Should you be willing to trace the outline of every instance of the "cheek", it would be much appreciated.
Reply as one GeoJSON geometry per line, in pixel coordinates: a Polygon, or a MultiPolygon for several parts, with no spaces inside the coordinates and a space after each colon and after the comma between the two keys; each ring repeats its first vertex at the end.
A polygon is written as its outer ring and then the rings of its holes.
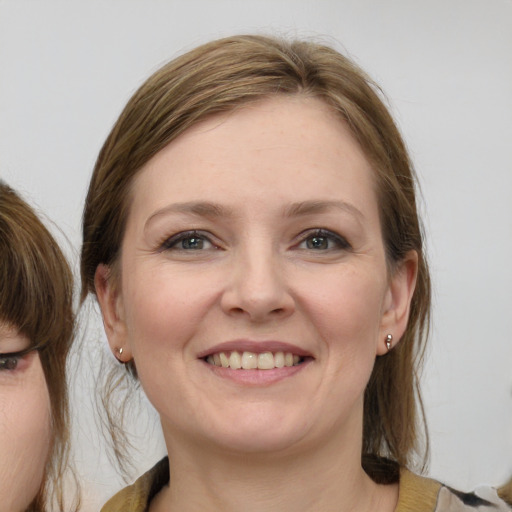
{"type": "Polygon", "coordinates": [[[146,353],[146,348],[150,345],[155,349],[167,349],[185,344],[193,334],[214,301],[215,294],[211,276],[204,284],[204,275],[174,272],[162,265],[158,268],[146,268],[144,272],[134,273],[123,283],[123,301],[125,318],[128,331],[128,336],[136,361],[138,352],[140,357],[146,353]]]}
{"type": "Polygon", "coordinates": [[[0,495],[5,506],[5,510],[25,510],[37,493],[41,485],[49,450],[50,438],[50,406],[48,393],[42,369],[39,360],[35,360],[26,375],[20,375],[18,381],[10,378],[8,383],[2,376],[0,380],[0,454],[0,495]],[[8,503],[4,500],[7,496],[8,503]]]}
{"type": "Polygon", "coordinates": [[[321,359],[323,363],[323,377],[319,394],[326,397],[329,404],[338,404],[328,413],[333,428],[340,428],[340,423],[348,419],[347,414],[354,412],[354,418],[362,414],[364,392],[374,366],[379,336],[384,290],[383,280],[379,275],[350,272],[319,283],[324,285],[311,295],[309,314],[322,340],[321,359]]]}
{"type": "Polygon", "coordinates": [[[333,273],[326,280],[317,280],[307,303],[310,307],[310,312],[316,319],[315,323],[319,325],[325,339],[331,341],[330,346],[331,350],[352,348],[358,351],[365,346],[372,350],[377,338],[381,320],[385,286],[384,280],[380,273],[366,273],[355,270],[348,269],[337,273],[333,273]]]}

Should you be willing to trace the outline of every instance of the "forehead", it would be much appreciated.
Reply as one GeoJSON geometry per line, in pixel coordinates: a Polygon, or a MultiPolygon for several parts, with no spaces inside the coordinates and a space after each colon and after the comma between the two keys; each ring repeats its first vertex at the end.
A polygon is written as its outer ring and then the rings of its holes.
{"type": "Polygon", "coordinates": [[[0,321],[0,339],[11,339],[15,338],[20,337],[20,334],[17,328],[16,328],[11,325],[4,322],[0,321]]]}
{"type": "MultiPolygon", "coordinates": [[[[9,346],[13,343],[16,348],[19,344],[21,349],[22,347],[31,345],[29,338],[20,332],[18,328],[15,327],[10,324],[0,321],[0,343],[3,347],[5,343],[9,346]]],[[[2,348],[0,345],[0,349],[2,348]]]]}
{"type": "MultiPolygon", "coordinates": [[[[343,171],[349,167],[356,170],[374,186],[373,172],[362,149],[352,134],[348,125],[332,108],[317,98],[295,95],[261,100],[238,108],[229,112],[212,116],[195,124],[164,148],[145,164],[137,174],[132,184],[132,199],[135,190],[143,191],[150,185],[148,175],[155,174],[155,182],[174,178],[176,187],[185,186],[196,178],[217,177],[229,172],[231,179],[243,178],[244,172],[250,172],[253,178],[269,179],[268,172],[270,168],[272,181],[283,178],[297,183],[308,174],[316,173],[315,180],[321,181],[329,170],[343,171]]],[[[204,185],[211,190],[211,182],[204,185]]]]}
{"type": "Polygon", "coordinates": [[[255,227],[259,229],[280,228],[288,213],[303,204],[344,204],[358,213],[358,217],[376,237],[381,237],[381,220],[377,181],[372,167],[346,123],[323,102],[317,98],[295,96],[261,101],[230,112],[212,117],[196,124],[162,149],[139,171],[131,185],[123,244],[144,239],[148,226],[158,213],[171,211],[180,204],[201,203],[219,206],[223,212],[231,212],[216,218],[226,220],[233,226],[255,227]]]}

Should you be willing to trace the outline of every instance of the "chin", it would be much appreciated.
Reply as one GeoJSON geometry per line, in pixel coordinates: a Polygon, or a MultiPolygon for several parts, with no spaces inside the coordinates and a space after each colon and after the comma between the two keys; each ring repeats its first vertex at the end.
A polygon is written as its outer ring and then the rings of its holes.
{"type": "Polygon", "coordinates": [[[266,418],[260,416],[251,418],[239,418],[228,425],[219,425],[213,430],[208,433],[209,442],[221,446],[223,451],[227,451],[235,453],[256,454],[274,454],[278,452],[285,452],[292,449],[303,440],[307,433],[303,420],[286,422],[281,418],[266,418]]]}
{"type": "Polygon", "coordinates": [[[277,436],[272,433],[268,435],[260,435],[254,436],[247,435],[243,437],[239,436],[233,436],[227,437],[217,442],[225,453],[239,454],[266,455],[271,455],[279,453],[284,453],[293,449],[296,445],[301,436],[277,436]]]}

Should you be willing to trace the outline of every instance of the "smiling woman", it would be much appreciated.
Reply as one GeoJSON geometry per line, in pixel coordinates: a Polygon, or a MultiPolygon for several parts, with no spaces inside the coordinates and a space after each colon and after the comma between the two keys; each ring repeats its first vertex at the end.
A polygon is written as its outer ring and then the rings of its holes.
{"type": "Polygon", "coordinates": [[[68,420],[66,374],[66,358],[73,338],[74,326],[74,315],[72,307],[72,277],[68,264],[53,238],[29,206],[11,189],[0,180],[0,454],[0,512],[45,511],[71,511],[72,507],[64,506],[63,482],[68,460],[68,420]]]}
{"type": "Polygon", "coordinates": [[[304,41],[288,42],[260,36],[241,36],[216,41],[192,51],[157,71],[130,100],[101,150],[90,185],[84,212],[82,263],[82,298],[95,293],[100,305],[111,350],[137,379],[159,414],[169,457],[103,507],[105,512],[150,510],[299,511],[337,510],[434,511],[438,497],[446,510],[463,510],[470,499],[484,507],[499,502],[496,493],[469,499],[408,471],[426,457],[417,376],[426,339],[430,308],[430,283],[416,207],[414,174],[400,135],[370,80],[351,62],[331,48],[304,41]]]}

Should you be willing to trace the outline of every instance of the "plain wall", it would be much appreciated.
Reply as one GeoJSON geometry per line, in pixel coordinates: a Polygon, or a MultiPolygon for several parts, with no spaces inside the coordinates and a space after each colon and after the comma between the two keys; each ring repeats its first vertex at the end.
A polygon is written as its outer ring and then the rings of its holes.
{"type": "MultiPolygon", "coordinates": [[[[309,0],[214,0],[161,1],[153,0],[0,0],[0,175],[50,218],[62,231],[52,228],[76,266],[80,240],[80,217],[88,181],[98,150],[117,116],[134,89],[163,62],[209,39],[240,32],[278,33],[293,36],[321,36],[351,56],[383,86],[410,149],[421,182],[430,259],[434,282],[434,311],[432,335],[423,379],[425,404],[431,438],[431,475],[464,489],[483,483],[498,484],[512,473],[512,265],[509,258],[512,253],[512,2],[508,0],[309,0]]],[[[121,486],[108,462],[92,416],[94,387],[91,368],[103,339],[98,318],[93,312],[82,341],[84,351],[93,357],[80,356],[73,397],[76,417],[77,463],[85,493],[86,510],[98,510],[98,504],[121,486]]],[[[137,473],[148,468],[164,451],[155,427],[146,429],[151,418],[134,427],[141,437],[137,473]],[[143,438],[151,438],[148,448],[143,438]]]]}

